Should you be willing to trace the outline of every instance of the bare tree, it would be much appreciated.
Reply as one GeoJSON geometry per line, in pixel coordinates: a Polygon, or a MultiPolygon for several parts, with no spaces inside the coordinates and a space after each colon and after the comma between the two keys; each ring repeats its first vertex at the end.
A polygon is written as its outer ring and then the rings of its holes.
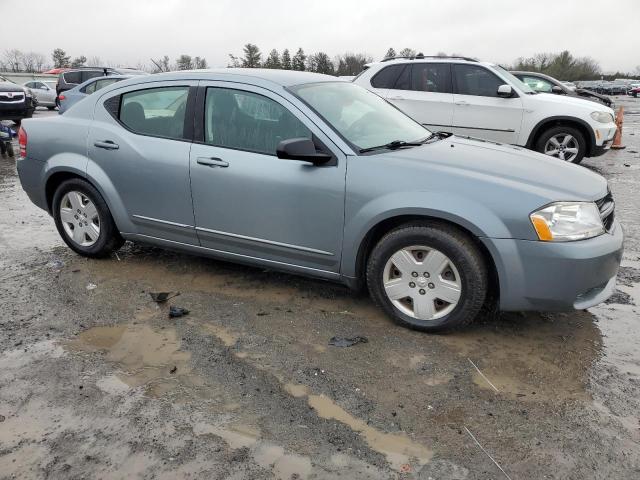
{"type": "Polygon", "coordinates": [[[353,76],[358,74],[364,69],[364,65],[373,61],[372,57],[361,53],[356,54],[352,53],[346,53],[337,57],[335,62],[337,66],[336,74],[338,75],[353,76]]]}
{"type": "Polygon", "coordinates": [[[86,61],[87,66],[97,67],[101,67],[103,63],[101,58],[95,55],[88,58],[87,63],[86,61]]]}
{"type": "Polygon", "coordinates": [[[151,59],[152,64],[154,65],[153,72],[154,73],[168,72],[172,70],[172,66],[170,64],[170,59],[166,54],[163,58],[159,59],[151,59]]]}
{"type": "Polygon", "coordinates": [[[24,55],[20,50],[16,49],[5,50],[3,56],[5,65],[10,71],[15,72],[20,72],[24,55]]]}

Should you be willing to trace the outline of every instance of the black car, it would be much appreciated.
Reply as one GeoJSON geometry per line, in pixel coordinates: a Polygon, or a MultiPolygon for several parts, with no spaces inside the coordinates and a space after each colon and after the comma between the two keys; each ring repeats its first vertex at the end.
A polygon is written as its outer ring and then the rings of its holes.
{"type": "Polygon", "coordinates": [[[601,103],[611,108],[614,108],[614,102],[608,97],[583,88],[576,88],[574,91],[553,77],[537,72],[532,72],[512,71],[511,73],[527,85],[537,92],[573,96],[601,103]]]}
{"type": "Polygon", "coordinates": [[[24,118],[30,118],[35,110],[37,103],[29,89],[20,85],[14,83],[0,76],[0,120],[11,120],[18,124],[24,118]]]}
{"type": "Polygon", "coordinates": [[[59,74],[58,81],[56,88],[56,92],[58,96],[63,92],[67,91],[84,82],[92,78],[103,76],[116,75],[145,75],[148,73],[130,68],[93,67],[79,67],[77,68],[69,69],[59,74]]]}

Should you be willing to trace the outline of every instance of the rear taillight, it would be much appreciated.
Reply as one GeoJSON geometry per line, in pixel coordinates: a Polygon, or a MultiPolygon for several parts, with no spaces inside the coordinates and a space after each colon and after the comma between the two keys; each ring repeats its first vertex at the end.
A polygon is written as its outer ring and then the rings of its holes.
{"type": "Polygon", "coordinates": [[[59,95],[58,98],[60,101],[64,100],[67,98],[63,95],[59,95]]]}
{"type": "Polygon", "coordinates": [[[27,141],[28,139],[26,130],[22,127],[19,130],[18,136],[19,148],[19,156],[22,158],[26,158],[27,154],[27,141]]]}

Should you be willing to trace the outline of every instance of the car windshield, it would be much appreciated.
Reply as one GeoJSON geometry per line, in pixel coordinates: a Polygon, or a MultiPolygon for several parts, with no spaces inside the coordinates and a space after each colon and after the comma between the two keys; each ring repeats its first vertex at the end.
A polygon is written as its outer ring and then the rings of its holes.
{"type": "Polygon", "coordinates": [[[345,139],[360,150],[388,144],[392,142],[415,142],[423,140],[430,136],[430,132],[424,127],[394,107],[389,103],[377,95],[350,82],[323,82],[292,87],[291,90],[320,115],[345,139]]]}
{"type": "Polygon", "coordinates": [[[530,87],[525,83],[502,67],[497,65],[493,67],[505,78],[510,82],[514,84],[519,88],[526,94],[536,94],[537,92],[530,87]]]}

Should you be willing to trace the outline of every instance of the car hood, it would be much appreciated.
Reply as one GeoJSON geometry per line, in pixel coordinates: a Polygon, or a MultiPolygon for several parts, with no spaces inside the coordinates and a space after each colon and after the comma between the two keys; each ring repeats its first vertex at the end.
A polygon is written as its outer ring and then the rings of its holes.
{"type": "Polygon", "coordinates": [[[0,92],[20,92],[24,93],[25,92],[25,88],[19,85],[9,82],[0,82],[0,92]]]}
{"type": "Polygon", "coordinates": [[[589,100],[580,97],[560,95],[549,93],[540,93],[532,97],[538,101],[542,101],[547,103],[551,103],[580,108],[583,108],[587,115],[594,111],[606,111],[613,114],[613,110],[603,105],[599,105],[599,107],[589,100]]]}
{"type": "MultiPolygon", "coordinates": [[[[419,169],[432,170],[434,175],[442,174],[462,176],[489,184],[508,185],[511,190],[529,193],[548,202],[559,201],[595,201],[605,196],[608,191],[607,182],[602,176],[583,167],[519,147],[504,145],[472,138],[452,136],[446,139],[421,146],[392,151],[384,154],[389,157],[390,162],[405,162],[413,164],[419,169]]],[[[408,168],[409,175],[414,174],[414,169],[408,168]]]]}

